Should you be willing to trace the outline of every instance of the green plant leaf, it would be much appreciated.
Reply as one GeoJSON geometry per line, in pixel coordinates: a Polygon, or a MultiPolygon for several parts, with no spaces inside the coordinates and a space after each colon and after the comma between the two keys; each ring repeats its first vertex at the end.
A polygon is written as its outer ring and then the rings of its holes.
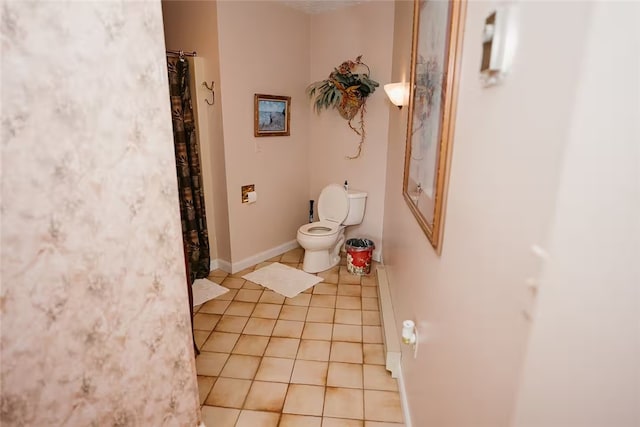
{"type": "MultiPolygon", "coordinates": [[[[340,67],[336,67],[329,75],[327,79],[311,83],[307,88],[307,94],[312,101],[315,111],[319,113],[324,109],[337,108],[341,103],[347,93],[342,90],[348,91],[349,96],[356,96],[365,99],[374,92],[379,83],[371,79],[368,72],[360,74],[353,73],[351,69],[347,70],[342,66],[343,72],[340,71],[340,67]]],[[[368,69],[365,64],[360,62],[361,57],[357,57],[356,64],[363,65],[368,69]]]]}

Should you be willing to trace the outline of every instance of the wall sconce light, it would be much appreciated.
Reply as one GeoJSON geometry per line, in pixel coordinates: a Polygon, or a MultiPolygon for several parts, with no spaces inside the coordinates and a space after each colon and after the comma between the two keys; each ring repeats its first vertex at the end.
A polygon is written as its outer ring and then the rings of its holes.
{"type": "Polygon", "coordinates": [[[384,85],[384,89],[390,101],[400,109],[404,106],[408,105],[409,95],[409,82],[400,82],[398,83],[391,83],[384,85]]]}

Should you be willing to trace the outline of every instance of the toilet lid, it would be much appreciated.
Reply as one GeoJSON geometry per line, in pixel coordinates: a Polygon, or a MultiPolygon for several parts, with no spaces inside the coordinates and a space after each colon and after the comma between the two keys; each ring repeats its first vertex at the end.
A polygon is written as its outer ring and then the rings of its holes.
{"type": "Polygon", "coordinates": [[[318,204],[318,213],[321,221],[331,221],[340,224],[344,221],[348,214],[349,206],[347,191],[341,186],[337,184],[331,184],[323,189],[319,197],[318,204]]]}

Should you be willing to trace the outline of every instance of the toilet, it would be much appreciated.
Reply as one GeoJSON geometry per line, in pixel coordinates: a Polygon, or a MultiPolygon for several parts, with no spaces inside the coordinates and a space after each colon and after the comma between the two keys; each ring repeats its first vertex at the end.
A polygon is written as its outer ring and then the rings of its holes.
{"type": "Polygon", "coordinates": [[[340,262],[340,250],[345,241],[345,226],[361,224],[364,216],[367,193],[362,191],[352,190],[347,190],[340,184],[330,184],[321,191],[318,201],[318,211],[319,221],[303,225],[297,231],[297,242],[305,249],[303,265],[303,271],[310,273],[314,273],[330,269],[340,262]]]}

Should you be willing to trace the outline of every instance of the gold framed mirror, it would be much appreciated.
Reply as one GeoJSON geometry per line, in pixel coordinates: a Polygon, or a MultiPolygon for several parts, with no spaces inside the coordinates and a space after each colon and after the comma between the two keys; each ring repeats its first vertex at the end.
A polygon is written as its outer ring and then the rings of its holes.
{"type": "Polygon", "coordinates": [[[414,10],[410,90],[403,187],[403,195],[415,217],[437,253],[441,254],[444,215],[455,118],[457,91],[460,66],[464,15],[466,2],[461,0],[451,0],[447,2],[436,0],[414,0],[414,10]]]}

